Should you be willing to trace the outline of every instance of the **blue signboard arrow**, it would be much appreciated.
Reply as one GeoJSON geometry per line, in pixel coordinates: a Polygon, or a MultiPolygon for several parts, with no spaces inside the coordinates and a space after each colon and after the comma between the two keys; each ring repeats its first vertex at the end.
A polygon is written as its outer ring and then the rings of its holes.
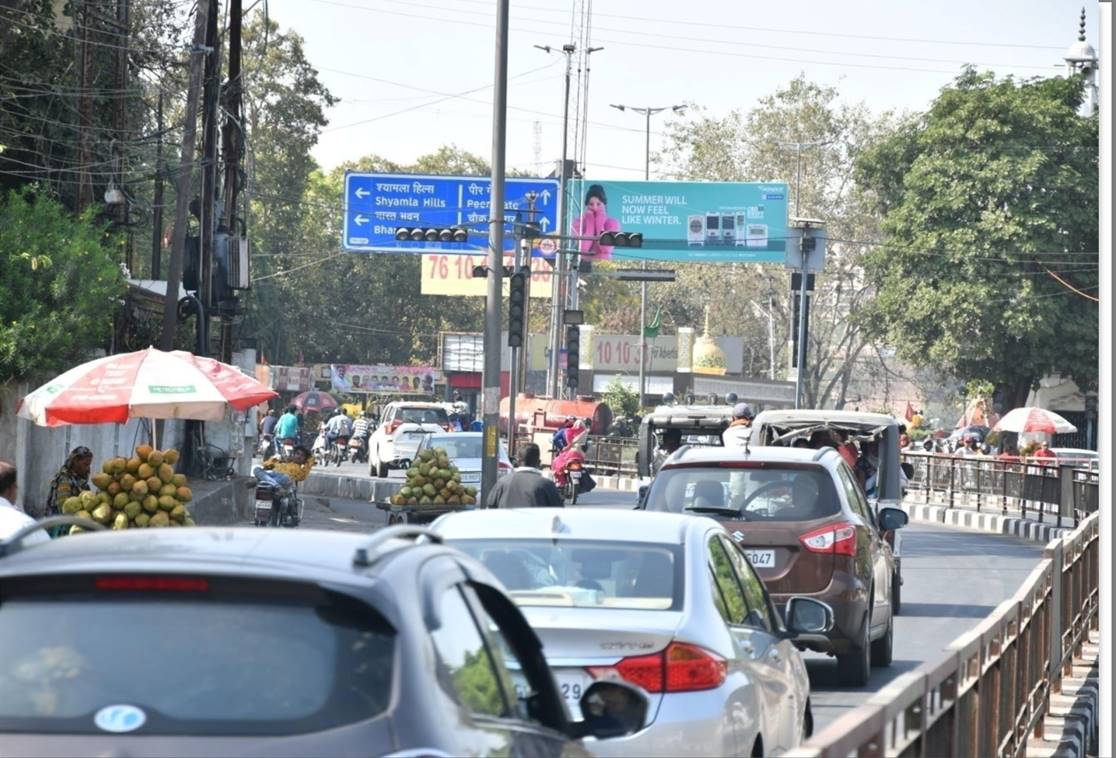
{"type": "MultiPolygon", "coordinates": [[[[432,176],[401,174],[379,174],[348,172],[345,177],[343,249],[356,252],[421,253],[428,252],[473,254],[487,250],[488,225],[490,213],[490,179],[485,177],[432,176]],[[399,228],[427,228],[465,227],[470,233],[469,241],[462,243],[399,241],[394,238],[399,228]]],[[[557,228],[557,204],[558,180],[508,177],[505,195],[505,251],[515,250],[517,225],[535,221],[544,230],[557,228]],[[534,213],[529,212],[529,193],[535,194],[534,213]]]]}

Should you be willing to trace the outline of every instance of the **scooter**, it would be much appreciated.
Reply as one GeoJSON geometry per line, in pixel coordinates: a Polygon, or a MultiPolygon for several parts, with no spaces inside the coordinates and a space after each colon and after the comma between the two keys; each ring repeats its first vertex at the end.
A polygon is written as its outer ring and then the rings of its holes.
{"type": "Polygon", "coordinates": [[[257,451],[259,456],[262,460],[266,460],[273,455],[274,447],[274,440],[273,435],[261,435],[260,438],[257,451]]]}
{"type": "Polygon", "coordinates": [[[328,445],[325,426],[323,424],[318,432],[310,452],[317,461],[328,462],[329,447],[328,445]]]}

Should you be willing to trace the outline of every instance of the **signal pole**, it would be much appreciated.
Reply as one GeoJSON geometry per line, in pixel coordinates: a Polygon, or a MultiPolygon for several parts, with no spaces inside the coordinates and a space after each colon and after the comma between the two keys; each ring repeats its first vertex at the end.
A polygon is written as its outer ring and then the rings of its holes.
{"type": "Polygon", "coordinates": [[[508,25],[510,0],[497,0],[495,72],[494,78],[492,164],[489,229],[489,245],[487,265],[487,291],[484,328],[484,367],[482,385],[482,411],[484,431],[481,494],[486,496],[495,487],[498,472],[500,375],[501,367],[501,311],[504,232],[507,85],[509,32],[508,25]]]}

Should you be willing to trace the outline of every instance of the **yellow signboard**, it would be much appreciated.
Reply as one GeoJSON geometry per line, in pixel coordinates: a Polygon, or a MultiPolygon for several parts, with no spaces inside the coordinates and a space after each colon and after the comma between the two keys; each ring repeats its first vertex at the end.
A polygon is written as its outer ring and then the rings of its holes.
{"type": "MultiPolygon", "coordinates": [[[[487,265],[486,256],[476,255],[422,254],[421,295],[471,296],[486,296],[486,279],[472,277],[474,267],[487,265]]],[[[547,298],[551,296],[552,267],[544,259],[532,258],[530,292],[531,298],[547,298]]],[[[504,267],[511,267],[514,261],[512,255],[504,255],[504,267]]],[[[508,281],[505,276],[503,283],[504,296],[508,295],[508,281]]]]}

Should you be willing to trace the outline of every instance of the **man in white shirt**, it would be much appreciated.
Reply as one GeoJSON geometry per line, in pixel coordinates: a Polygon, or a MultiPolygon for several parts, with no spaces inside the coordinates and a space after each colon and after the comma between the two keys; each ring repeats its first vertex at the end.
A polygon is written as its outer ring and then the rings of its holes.
{"type": "MultiPolygon", "coordinates": [[[[25,526],[35,523],[35,519],[31,518],[15,505],[17,497],[17,471],[15,466],[5,461],[0,461],[0,540],[3,540],[25,526]]],[[[24,540],[25,545],[49,541],[49,537],[44,529],[27,536],[24,540]]]]}
{"type": "Polygon", "coordinates": [[[725,447],[740,446],[745,446],[751,437],[752,430],[751,426],[755,413],[749,404],[742,402],[735,405],[733,411],[733,420],[722,434],[723,443],[725,447]]]}

